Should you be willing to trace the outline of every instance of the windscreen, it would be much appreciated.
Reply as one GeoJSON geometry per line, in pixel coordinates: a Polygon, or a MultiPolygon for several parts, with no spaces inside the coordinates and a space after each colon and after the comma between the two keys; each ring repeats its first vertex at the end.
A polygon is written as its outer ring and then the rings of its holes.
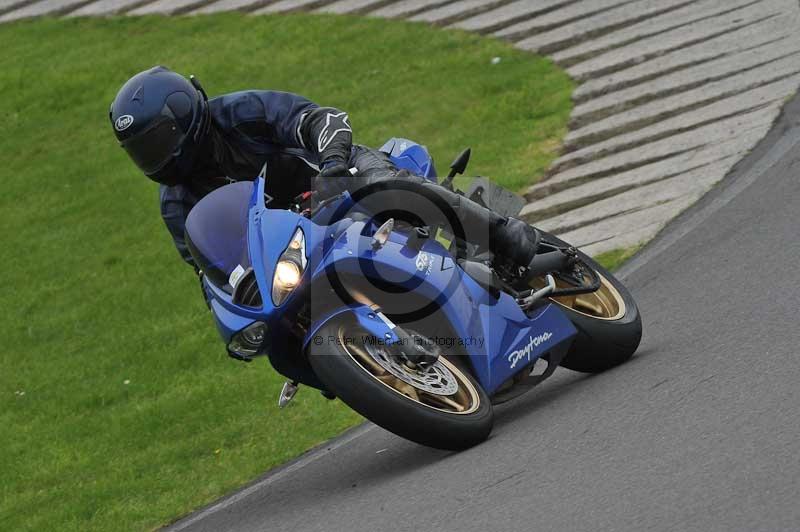
{"type": "Polygon", "coordinates": [[[234,292],[230,283],[231,274],[235,271],[241,274],[251,265],[248,252],[247,237],[249,201],[253,191],[254,183],[246,181],[227,185],[215,190],[202,199],[190,212],[186,224],[186,241],[194,261],[212,283],[229,293],[234,292]]]}

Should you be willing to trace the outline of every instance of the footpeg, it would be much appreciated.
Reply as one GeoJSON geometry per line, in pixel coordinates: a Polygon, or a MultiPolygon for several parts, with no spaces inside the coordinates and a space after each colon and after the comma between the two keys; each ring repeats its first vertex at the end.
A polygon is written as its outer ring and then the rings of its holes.
{"type": "Polygon", "coordinates": [[[533,306],[536,302],[554,292],[556,288],[556,282],[554,277],[550,274],[546,275],[547,286],[540,289],[523,298],[517,299],[517,302],[523,310],[527,310],[533,306]]]}
{"type": "Polygon", "coordinates": [[[279,408],[285,408],[294,397],[298,390],[299,386],[297,382],[286,381],[284,384],[280,393],[278,404],[279,408]]]}

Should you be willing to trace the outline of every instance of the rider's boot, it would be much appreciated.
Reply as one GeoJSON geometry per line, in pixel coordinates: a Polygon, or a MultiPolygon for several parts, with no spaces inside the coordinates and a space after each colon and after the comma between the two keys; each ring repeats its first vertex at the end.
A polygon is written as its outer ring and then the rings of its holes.
{"type": "Polygon", "coordinates": [[[490,249],[494,254],[510,259],[515,265],[526,268],[531,264],[537,251],[540,238],[538,231],[524,221],[509,216],[504,223],[495,226],[495,230],[490,241],[490,249]]]}
{"type": "Polygon", "coordinates": [[[440,187],[433,185],[441,195],[452,195],[451,203],[458,217],[471,239],[472,243],[478,243],[486,246],[496,256],[509,260],[517,266],[527,268],[535,256],[539,242],[539,233],[533,227],[521,220],[511,217],[505,217],[463,196],[454,194],[440,187]]]}

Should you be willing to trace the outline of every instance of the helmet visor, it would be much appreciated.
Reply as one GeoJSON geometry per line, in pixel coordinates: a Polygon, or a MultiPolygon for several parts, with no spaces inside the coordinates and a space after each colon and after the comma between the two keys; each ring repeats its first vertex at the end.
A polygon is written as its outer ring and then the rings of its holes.
{"type": "Polygon", "coordinates": [[[159,122],[151,128],[120,143],[137,166],[146,174],[152,174],[161,168],[175,155],[179,153],[185,134],[174,119],[169,118],[159,122]]]}

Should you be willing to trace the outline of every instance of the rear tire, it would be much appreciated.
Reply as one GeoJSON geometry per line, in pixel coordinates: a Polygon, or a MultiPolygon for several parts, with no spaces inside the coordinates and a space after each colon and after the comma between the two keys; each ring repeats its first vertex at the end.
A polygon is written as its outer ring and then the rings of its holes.
{"type": "MultiPolygon", "coordinates": [[[[587,255],[579,251],[579,256],[585,264],[596,271],[613,290],[608,290],[621,300],[619,316],[600,318],[575,310],[563,304],[559,304],[578,331],[570,349],[560,365],[572,370],[587,373],[598,373],[618,365],[630,359],[640,344],[642,333],[641,317],[635,301],[627,288],[611,273],[587,255]]],[[[547,239],[566,245],[566,243],[547,233],[547,239]]],[[[560,303],[557,298],[552,301],[560,303]]]]}
{"type": "MultiPolygon", "coordinates": [[[[383,381],[374,375],[381,370],[367,369],[368,364],[357,362],[357,358],[364,353],[354,354],[355,345],[337,341],[316,345],[312,342],[308,348],[309,361],[316,374],[328,389],[354,410],[376,424],[402,437],[427,446],[449,450],[461,450],[475,445],[487,439],[493,427],[493,411],[489,398],[474,378],[451,359],[445,359],[443,363],[456,378],[463,390],[468,390],[472,406],[459,413],[447,412],[414,399],[393,386],[391,375],[383,376],[383,381]]],[[[322,327],[317,334],[317,338],[339,338],[343,327],[354,332],[353,337],[357,339],[359,334],[368,335],[349,319],[335,319],[322,327]]],[[[404,387],[403,383],[398,381],[399,387],[404,387]]],[[[418,393],[415,388],[410,394],[418,393]]]]}

